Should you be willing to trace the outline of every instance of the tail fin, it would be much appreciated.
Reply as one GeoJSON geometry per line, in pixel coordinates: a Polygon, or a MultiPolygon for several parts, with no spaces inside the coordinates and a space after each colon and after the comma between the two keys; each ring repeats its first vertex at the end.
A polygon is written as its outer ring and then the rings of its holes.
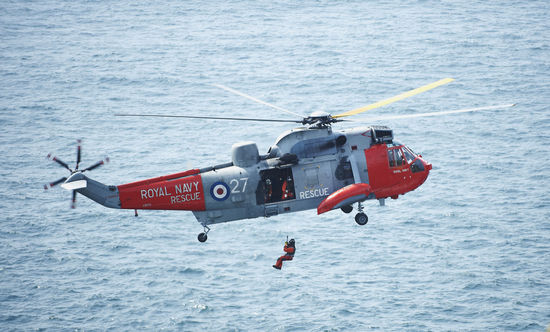
{"type": "Polygon", "coordinates": [[[87,177],[80,172],[77,172],[72,175],[61,185],[64,189],[71,190],[83,195],[100,204],[107,207],[112,208],[120,209],[120,202],[118,190],[116,186],[108,186],[87,177]]]}

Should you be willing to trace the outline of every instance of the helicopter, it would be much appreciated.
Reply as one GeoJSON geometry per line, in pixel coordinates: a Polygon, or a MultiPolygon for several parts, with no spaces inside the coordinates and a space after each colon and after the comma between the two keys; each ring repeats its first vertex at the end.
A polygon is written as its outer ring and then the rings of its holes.
{"type": "MultiPolygon", "coordinates": [[[[288,130],[281,134],[265,154],[259,153],[256,143],[247,141],[234,144],[231,151],[232,157],[231,162],[198,169],[193,169],[116,186],[103,184],[83,174],[105,164],[109,159],[102,160],[89,167],[78,170],[81,159],[81,142],[78,141],[76,166],[74,170],[66,163],[50,154],[49,158],[70,171],[71,175],[45,185],[45,190],[60,183],[63,188],[72,191],[72,205],[74,209],[77,192],[108,208],[134,210],[137,217],[137,210],[182,210],[191,211],[204,230],[198,236],[198,241],[205,242],[210,229],[209,225],[250,218],[269,217],[316,208],[318,215],[337,209],[350,214],[356,204],[355,222],[360,225],[368,224],[368,217],[364,210],[363,203],[368,200],[378,200],[380,205],[384,205],[387,198],[395,199],[421,186],[426,180],[432,167],[423,157],[393,138],[393,129],[385,126],[362,126],[349,129],[334,129],[333,124],[344,121],[346,117],[362,113],[415,95],[452,82],[453,78],[445,78],[381,101],[336,115],[318,111],[306,117],[222,85],[215,86],[262,104],[299,117],[298,119],[272,119],[150,114],[114,114],[120,116],[161,117],[297,123],[303,126],[288,130]]],[[[449,111],[380,117],[373,120],[431,116],[511,107],[515,104],[508,104],[449,111]]]]}

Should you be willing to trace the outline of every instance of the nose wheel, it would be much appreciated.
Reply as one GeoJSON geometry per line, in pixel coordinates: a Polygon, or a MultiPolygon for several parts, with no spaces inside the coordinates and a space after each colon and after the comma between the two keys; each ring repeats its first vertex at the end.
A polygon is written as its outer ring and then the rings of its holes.
{"type": "Polygon", "coordinates": [[[198,237],[198,241],[202,243],[206,241],[208,237],[207,238],[207,234],[210,230],[210,228],[208,226],[204,225],[203,224],[204,232],[199,234],[198,237]]]}
{"type": "Polygon", "coordinates": [[[362,226],[368,223],[368,217],[363,211],[363,207],[360,201],[358,204],[358,209],[359,213],[356,214],[355,219],[356,223],[362,226]]]}

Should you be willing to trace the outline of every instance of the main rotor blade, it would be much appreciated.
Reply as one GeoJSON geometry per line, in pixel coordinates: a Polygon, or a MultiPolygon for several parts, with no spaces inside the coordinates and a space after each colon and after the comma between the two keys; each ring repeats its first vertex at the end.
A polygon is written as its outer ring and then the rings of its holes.
{"type": "Polygon", "coordinates": [[[243,97],[259,103],[290,114],[298,116],[301,118],[304,118],[304,116],[300,114],[284,109],[280,107],[261,100],[241,92],[228,87],[220,84],[211,84],[214,86],[243,97]]]}
{"type": "Polygon", "coordinates": [[[432,89],[451,82],[455,80],[451,78],[446,78],[421,87],[420,87],[398,95],[375,103],[343,113],[333,116],[333,118],[338,118],[345,117],[357,114],[380,107],[418,94],[432,89]]]}
{"type": "Polygon", "coordinates": [[[434,112],[422,113],[402,115],[388,116],[384,116],[368,118],[365,120],[370,121],[384,120],[403,119],[410,118],[425,117],[445,115],[450,114],[471,112],[489,110],[493,110],[507,108],[515,106],[517,104],[506,104],[504,105],[489,106],[483,107],[473,108],[457,110],[434,112]]]}
{"type": "Polygon", "coordinates": [[[178,118],[189,118],[200,119],[223,120],[247,121],[277,122],[283,122],[300,123],[302,122],[297,120],[275,119],[249,118],[227,117],[219,117],[201,116],[179,115],[173,115],[151,114],[127,114],[119,113],[114,115],[117,116],[141,117],[155,117],[178,118]]]}

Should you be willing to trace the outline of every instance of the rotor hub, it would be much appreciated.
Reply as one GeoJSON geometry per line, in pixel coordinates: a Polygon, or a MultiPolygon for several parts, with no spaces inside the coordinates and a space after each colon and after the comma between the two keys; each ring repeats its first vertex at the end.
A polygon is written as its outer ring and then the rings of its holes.
{"type": "Polygon", "coordinates": [[[316,111],[311,113],[308,117],[303,118],[302,123],[302,124],[306,125],[310,125],[320,127],[327,127],[331,125],[332,123],[344,121],[333,117],[328,113],[323,111],[316,111]]]}

